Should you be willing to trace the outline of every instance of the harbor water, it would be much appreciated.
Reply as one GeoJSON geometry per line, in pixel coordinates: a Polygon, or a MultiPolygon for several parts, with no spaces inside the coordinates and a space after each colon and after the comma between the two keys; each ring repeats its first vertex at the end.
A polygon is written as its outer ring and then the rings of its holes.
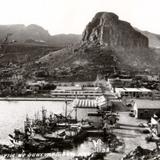
{"type": "MultiPolygon", "coordinates": [[[[28,113],[29,118],[34,118],[35,114],[35,113],[39,114],[39,117],[41,117],[41,113],[42,107],[46,109],[48,114],[53,113],[58,114],[62,113],[64,115],[65,113],[66,105],[64,101],[0,101],[0,144],[8,144],[10,143],[9,139],[8,134],[12,134],[15,128],[16,129],[17,128],[23,130],[24,121],[28,113]]],[[[69,151],[65,151],[62,153],[56,153],[59,155],[65,155],[63,154],[70,155],[79,155],[77,154],[87,155],[93,152],[94,152],[94,145],[93,140],[95,139],[88,138],[90,139],[86,141],[77,147],[76,147],[69,151]]],[[[73,109],[73,107],[70,103],[69,105],[68,103],[67,108],[68,113],[72,111],[73,109]]],[[[74,110],[71,115],[74,116],[74,110]]],[[[57,159],[61,159],[62,156],[61,156],[57,159]]]]}
{"type": "MultiPolygon", "coordinates": [[[[64,115],[65,113],[66,105],[64,101],[0,101],[0,143],[8,143],[8,134],[9,134],[13,133],[14,129],[20,129],[22,130],[24,125],[24,121],[27,115],[32,119],[35,115],[36,113],[41,119],[41,112],[42,108],[44,108],[46,109],[48,114],[52,113],[54,114],[58,114],[62,113],[64,115]]],[[[71,112],[73,107],[69,104],[68,103],[67,108],[68,113],[71,112]]],[[[73,117],[73,112],[72,115],[73,117]]]]}

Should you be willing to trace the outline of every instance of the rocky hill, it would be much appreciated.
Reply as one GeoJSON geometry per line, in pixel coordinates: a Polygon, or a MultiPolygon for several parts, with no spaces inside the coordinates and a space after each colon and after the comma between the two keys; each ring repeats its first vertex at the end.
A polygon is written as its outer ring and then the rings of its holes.
{"type": "Polygon", "coordinates": [[[119,20],[118,16],[112,13],[104,12],[98,12],[92,20],[87,26],[83,33],[82,40],[84,42],[99,43],[99,44],[111,47],[115,47],[134,48],[144,48],[148,47],[148,38],[144,36],[144,35],[137,31],[127,22],[119,20]]]}
{"type": "Polygon", "coordinates": [[[112,73],[116,70],[143,70],[147,69],[156,70],[159,68],[159,64],[160,56],[154,50],[149,48],[148,43],[148,38],[141,33],[137,31],[127,22],[119,20],[118,16],[113,13],[101,12],[96,14],[92,20],[86,27],[82,35],[82,39],[80,44],[62,50],[57,52],[51,52],[47,55],[39,59],[39,62],[43,64],[48,64],[54,73],[54,75],[57,75],[58,79],[67,79],[71,76],[71,79],[86,80],[91,80],[95,79],[98,73],[102,73],[106,74],[112,73]]]}
{"type": "MultiPolygon", "coordinates": [[[[13,60],[18,64],[21,60],[18,58],[20,54],[22,58],[23,57],[29,57],[26,55],[30,55],[29,58],[23,59],[27,67],[24,69],[26,73],[30,74],[31,71],[28,71],[28,66],[32,68],[33,72],[37,71],[39,67],[41,68],[45,68],[45,72],[49,73],[50,77],[56,80],[83,81],[90,80],[94,80],[99,72],[100,73],[107,75],[113,74],[114,72],[128,70],[126,71],[140,70],[142,71],[146,69],[157,71],[160,71],[160,54],[159,49],[150,48],[150,42],[147,37],[143,33],[134,28],[127,22],[120,20],[117,15],[113,13],[103,12],[98,12],[94,17],[88,24],[84,30],[83,35],[71,35],[73,34],[66,35],[65,34],[52,36],[45,30],[39,26],[33,25],[26,27],[21,25],[12,27],[6,31],[4,31],[5,34],[11,32],[15,31],[10,38],[16,39],[18,36],[17,40],[21,38],[20,35],[24,35],[21,40],[23,39],[24,43],[28,45],[38,39],[47,42],[47,46],[45,45],[40,50],[41,54],[36,48],[32,54],[32,49],[26,49],[22,52],[24,45],[20,45],[18,50],[14,45],[10,47],[5,55],[3,54],[0,60],[4,64],[7,59],[9,64],[13,59],[13,53],[17,58],[13,60]],[[27,61],[30,57],[32,61],[32,65],[27,61]],[[54,48],[50,48],[50,44],[54,48]],[[14,47],[14,53],[12,52],[14,47]]],[[[0,26],[0,33],[2,33],[2,30],[0,26]]],[[[42,47],[39,44],[38,47],[42,47]]]]}
{"type": "Polygon", "coordinates": [[[158,149],[157,148],[152,150],[142,148],[141,146],[137,146],[137,148],[129,153],[121,159],[124,160],[131,160],[129,159],[136,160],[159,160],[160,158],[160,153],[158,149]]]}

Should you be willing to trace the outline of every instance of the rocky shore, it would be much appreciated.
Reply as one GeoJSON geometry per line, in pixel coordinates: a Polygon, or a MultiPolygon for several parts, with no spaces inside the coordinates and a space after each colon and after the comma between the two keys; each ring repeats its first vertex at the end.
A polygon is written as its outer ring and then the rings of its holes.
{"type": "Polygon", "coordinates": [[[151,150],[145,149],[139,146],[137,148],[129,153],[124,157],[123,156],[122,160],[159,160],[160,158],[160,151],[156,150],[157,149],[151,150]]]}

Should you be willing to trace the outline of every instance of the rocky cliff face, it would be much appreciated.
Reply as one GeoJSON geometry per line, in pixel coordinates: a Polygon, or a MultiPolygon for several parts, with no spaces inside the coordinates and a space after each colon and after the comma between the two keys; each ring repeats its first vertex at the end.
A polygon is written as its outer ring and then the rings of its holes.
{"type": "Polygon", "coordinates": [[[139,32],[137,31],[127,22],[119,20],[118,16],[116,14],[107,12],[100,12],[98,13],[97,13],[90,23],[86,26],[86,28],[83,33],[82,37],[82,41],[83,43],[87,42],[96,43],[107,46],[111,47],[115,47],[134,48],[148,48],[148,38],[143,35],[139,32]]]}

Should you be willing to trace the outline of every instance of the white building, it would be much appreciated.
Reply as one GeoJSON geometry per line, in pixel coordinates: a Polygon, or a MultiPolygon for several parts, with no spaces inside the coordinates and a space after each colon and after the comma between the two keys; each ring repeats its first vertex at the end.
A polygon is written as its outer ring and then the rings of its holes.
{"type": "Polygon", "coordinates": [[[147,75],[148,81],[159,81],[159,75],[147,75]]]}
{"type": "Polygon", "coordinates": [[[154,114],[158,114],[159,116],[160,112],[160,101],[158,100],[144,100],[136,99],[135,101],[134,99],[133,109],[135,117],[135,118],[144,119],[150,119],[154,114]]]}
{"type": "Polygon", "coordinates": [[[152,98],[152,91],[150,89],[142,88],[115,88],[115,92],[117,96],[118,97],[120,98],[124,96],[126,97],[137,98],[152,98]]]}
{"type": "Polygon", "coordinates": [[[99,112],[101,108],[106,106],[107,103],[106,102],[104,99],[104,98],[101,97],[100,99],[75,99],[72,103],[73,107],[74,105],[76,117],[78,121],[87,120],[90,122],[94,123],[94,125],[98,126],[102,124],[102,117],[100,113],[99,112]]]}
{"type": "Polygon", "coordinates": [[[102,92],[101,88],[97,87],[89,87],[73,86],[58,86],[55,90],[51,90],[51,96],[65,97],[69,97],[76,98],[74,97],[83,98],[92,98],[92,99],[98,96],[102,96],[102,92]]]}

